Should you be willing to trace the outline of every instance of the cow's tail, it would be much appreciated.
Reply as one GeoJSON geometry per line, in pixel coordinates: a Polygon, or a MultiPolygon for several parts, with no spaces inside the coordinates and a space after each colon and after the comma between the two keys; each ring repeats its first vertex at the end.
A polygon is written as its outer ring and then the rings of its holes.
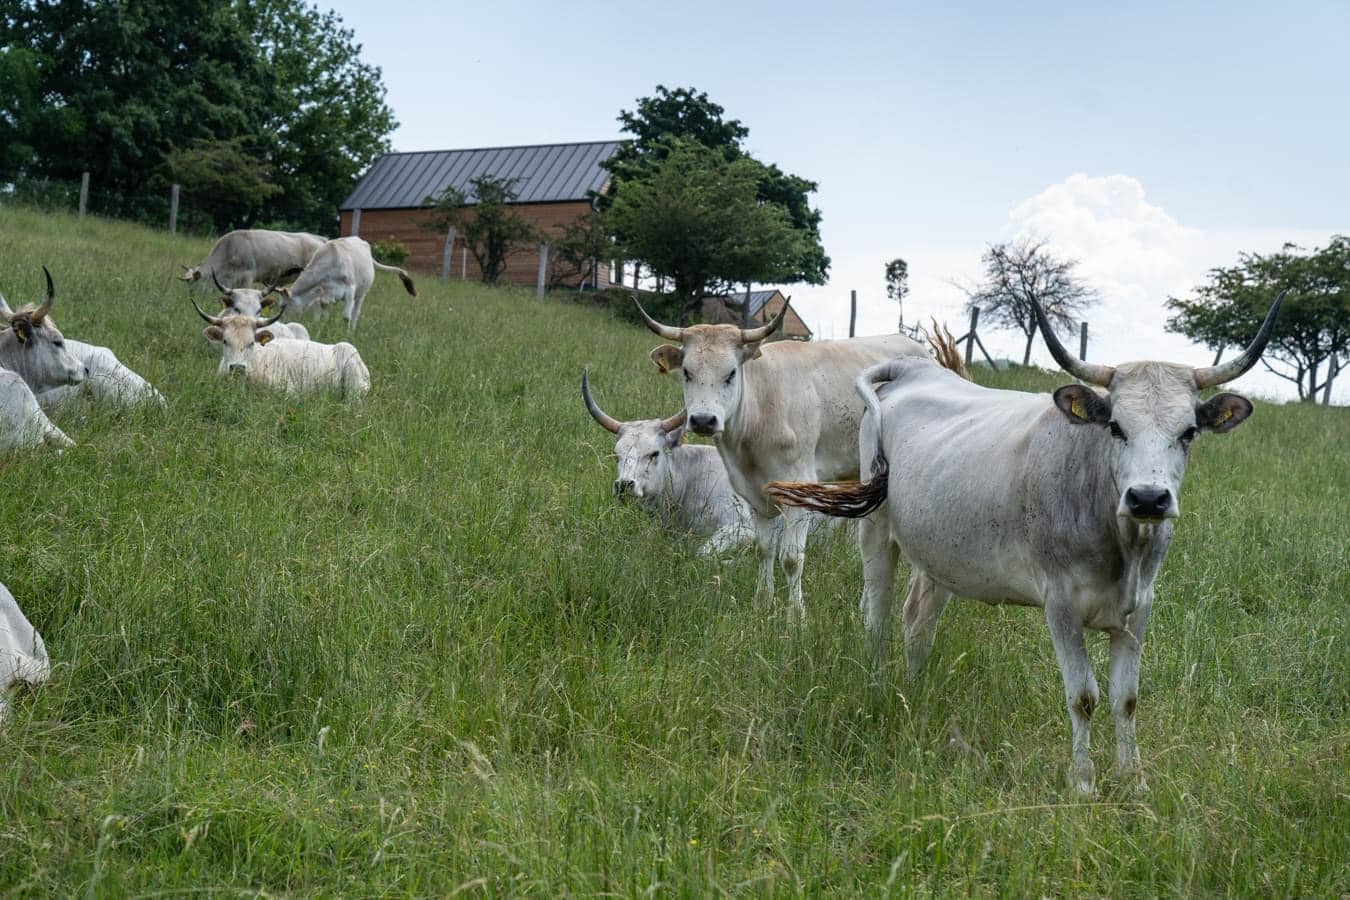
{"type": "Polygon", "coordinates": [[[383,264],[377,261],[372,261],[375,267],[380,270],[396,273],[402,282],[405,289],[410,296],[417,296],[415,285],[406,271],[400,268],[383,264]]]}
{"type": "Polygon", "coordinates": [[[932,321],[933,327],[927,338],[934,351],[936,360],[940,365],[954,372],[966,380],[971,380],[969,372],[966,367],[951,331],[945,324],[940,325],[934,317],[932,321]]]}
{"type": "Polygon", "coordinates": [[[895,359],[867,368],[855,381],[855,386],[872,417],[876,440],[869,479],[865,481],[820,483],[770,482],[763,490],[765,495],[780,505],[803,508],[837,517],[860,518],[870,514],[888,498],[889,466],[883,443],[883,430],[879,400],[874,384],[893,380],[902,361],[895,359]]]}

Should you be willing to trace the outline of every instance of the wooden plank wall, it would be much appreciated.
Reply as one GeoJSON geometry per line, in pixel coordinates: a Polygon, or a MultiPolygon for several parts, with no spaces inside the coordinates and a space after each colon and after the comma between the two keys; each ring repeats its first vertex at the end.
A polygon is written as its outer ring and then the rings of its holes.
{"type": "MultiPolygon", "coordinates": [[[[432,212],[426,209],[395,209],[391,210],[362,210],[360,222],[360,236],[372,244],[390,238],[397,240],[409,249],[408,268],[440,275],[445,237],[444,232],[433,232],[422,226],[431,220],[432,212]]],[[[562,203],[517,204],[514,208],[533,226],[546,234],[561,234],[565,228],[590,210],[588,201],[562,203]]],[[[538,247],[532,246],[509,255],[502,280],[511,284],[535,285],[538,272],[538,247]]],[[[464,270],[464,240],[457,237],[452,253],[451,278],[478,280],[481,274],[471,252],[467,254],[467,275],[464,270]]],[[[340,236],[351,235],[352,211],[346,210],[340,213],[340,236]]],[[[598,270],[599,287],[610,286],[609,265],[601,263],[598,270]]]]}

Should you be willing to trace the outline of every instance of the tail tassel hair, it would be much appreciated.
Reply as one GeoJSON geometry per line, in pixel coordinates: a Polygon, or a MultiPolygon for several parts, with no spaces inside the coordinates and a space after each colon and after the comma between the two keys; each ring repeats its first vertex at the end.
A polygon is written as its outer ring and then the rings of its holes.
{"type": "Polygon", "coordinates": [[[768,498],[783,506],[795,507],[844,518],[859,518],[869,515],[886,500],[889,476],[889,463],[883,454],[878,453],[873,462],[870,478],[866,481],[814,483],[772,481],[762,490],[768,498]]]}

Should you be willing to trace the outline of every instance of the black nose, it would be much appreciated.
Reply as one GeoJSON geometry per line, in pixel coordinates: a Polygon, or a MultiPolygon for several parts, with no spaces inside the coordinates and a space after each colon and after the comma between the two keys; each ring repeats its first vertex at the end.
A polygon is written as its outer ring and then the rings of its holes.
{"type": "Polygon", "coordinates": [[[625,494],[631,491],[634,485],[633,480],[622,479],[614,481],[614,490],[616,494],[621,495],[625,494]]]}
{"type": "Polygon", "coordinates": [[[691,430],[700,435],[710,435],[716,432],[718,423],[718,416],[710,414],[696,414],[688,416],[688,425],[691,430]]]}
{"type": "Polygon", "coordinates": [[[230,373],[234,375],[242,375],[245,371],[245,367],[241,364],[231,364],[229,368],[230,373]]]}
{"type": "Polygon", "coordinates": [[[1150,487],[1131,487],[1126,491],[1125,498],[1126,505],[1131,515],[1143,518],[1162,518],[1172,507],[1172,498],[1170,490],[1166,488],[1150,487]]]}

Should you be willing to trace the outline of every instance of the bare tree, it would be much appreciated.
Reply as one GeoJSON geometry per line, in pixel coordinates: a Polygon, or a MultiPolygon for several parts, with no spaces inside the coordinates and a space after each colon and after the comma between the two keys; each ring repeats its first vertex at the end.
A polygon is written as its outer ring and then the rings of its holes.
{"type": "Polygon", "coordinates": [[[978,306],[984,321],[1021,331],[1026,337],[1023,365],[1029,364],[1031,349],[1038,330],[1031,302],[1033,298],[1041,305],[1053,326],[1068,331],[1075,327],[1085,311],[1100,300],[1097,293],[1075,275],[1076,261],[1057,259],[1046,250],[1044,242],[1024,239],[1013,242],[990,245],[982,257],[986,279],[974,288],[961,288],[967,295],[967,311],[978,306]]]}

